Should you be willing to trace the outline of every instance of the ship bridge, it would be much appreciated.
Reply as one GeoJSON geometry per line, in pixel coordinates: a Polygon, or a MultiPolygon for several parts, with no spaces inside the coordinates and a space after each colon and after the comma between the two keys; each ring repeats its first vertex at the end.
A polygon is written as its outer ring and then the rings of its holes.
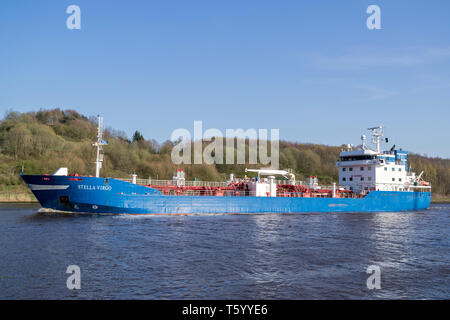
{"type": "Polygon", "coordinates": [[[380,151],[380,140],[383,135],[382,126],[368,129],[372,131],[372,141],[376,147],[372,149],[366,145],[366,139],[365,135],[361,135],[362,144],[356,147],[349,145],[340,153],[339,160],[336,164],[339,170],[339,185],[356,193],[366,193],[373,190],[392,191],[411,191],[423,187],[419,182],[421,175],[417,178],[414,172],[408,172],[407,161],[407,151],[400,150],[395,149],[395,144],[390,150],[384,151],[380,151]]]}

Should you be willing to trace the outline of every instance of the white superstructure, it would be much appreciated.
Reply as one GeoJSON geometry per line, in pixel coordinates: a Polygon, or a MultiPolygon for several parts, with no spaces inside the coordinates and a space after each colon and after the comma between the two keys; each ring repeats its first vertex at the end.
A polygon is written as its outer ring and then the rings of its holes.
{"type": "Polygon", "coordinates": [[[392,191],[411,191],[419,189],[426,189],[427,192],[431,188],[428,183],[420,180],[421,174],[417,178],[414,172],[408,172],[407,159],[407,152],[400,149],[396,150],[394,145],[389,151],[380,151],[380,141],[383,134],[382,126],[369,128],[372,132],[372,142],[376,148],[369,148],[366,144],[366,136],[361,136],[362,144],[355,148],[351,145],[341,152],[339,160],[336,164],[339,170],[339,184],[347,189],[357,193],[366,193],[373,190],[392,191]]]}
{"type": "Polygon", "coordinates": [[[258,174],[258,180],[254,181],[245,182],[244,184],[247,191],[252,195],[259,197],[277,197],[277,188],[274,175],[281,175],[289,178],[289,184],[295,185],[295,175],[291,172],[287,170],[263,169],[247,169],[246,167],[245,172],[254,172],[258,174]],[[261,179],[261,175],[265,175],[269,177],[261,179]]]}

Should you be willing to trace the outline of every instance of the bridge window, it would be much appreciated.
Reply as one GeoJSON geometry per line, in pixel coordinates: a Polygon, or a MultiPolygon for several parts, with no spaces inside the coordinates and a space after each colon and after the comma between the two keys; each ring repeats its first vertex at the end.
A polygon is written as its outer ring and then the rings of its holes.
{"type": "Polygon", "coordinates": [[[350,161],[367,160],[371,160],[376,159],[376,156],[374,155],[361,155],[359,156],[344,156],[340,157],[340,160],[343,161],[350,161]]]}

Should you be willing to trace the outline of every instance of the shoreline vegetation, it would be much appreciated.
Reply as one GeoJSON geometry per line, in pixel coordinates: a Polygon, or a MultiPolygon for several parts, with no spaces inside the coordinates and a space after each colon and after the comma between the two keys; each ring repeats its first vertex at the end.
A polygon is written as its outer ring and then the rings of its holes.
{"type": "Polygon", "coordinates": [[[450,203],[450,196],[446,195],[448,196],[438,194],[434,195],[432,193],[431,203],[450,203]]]}
{"type": "MultiPolygon", "coordinates": [[[[36,200],[20,177],[22,167],[25,174],[50,174],[61,167],[69,167],[69,174],[94,175],[96,152],[91,143],[96,140],[97,130],[97,118],[84,116],[73,110],[49,109],[35,112],[20,113],[8,110],[3,119],[0,119],[0,202],[35,202],[36,200]]],[[[109,144],[104,150],[102,177],[128,178],[133,171],[142,179],[170,180],[178,168],[184,169],[187,180],[216,181],[226,181],[231,173],[240,177],[246,176],[245,168],[259,168],[265,165],[235,164],[190,164],[175,165],[171,160],[172,150],[177,143],[169,140],[159,144],[155,139],[147,139],[138,131],[130,138],[122,131],[107,127],[104,132],[104,138],[109,144]]],[[[338,180],[338,171],[335,165],[343,146],[333,146],[283,141],[279,142],[279,169],[290,168],[298,181],[305,181],[308,176],[317,176],[320,184],[329,185],[338,180]]],[[[423,178],[432,184],[432,202],[450,202],[450,159],[434,158],[412,153],[408,154],[408,165],[418,174],[424,170],[423,178]]],[[[233,152],[236,162],[237,138],[232,149],[225,147],[222,154],[224,163],[228,152],[233,152]]],[[[244,142],[248,159],[249,140],[239,140],[244,142]]],[[[203,150],[211,143],[204,141],[203,150]]],[[[270,154],[270,142],[267,150],[270,154]]]]}
{"type": "Polygon", "coordinates": [[[22,194],[4,194],[0,195],[0,203],[38,203],[37,199],[32,195],[29,195],[25,193],[20,193],[22,194]]]}
{"type": "Polygon", "coordinates": [[[0,203],[34,203],[32,202],[38,203],[37,199],[35,197],[29,189],[23,183],[23,186],[18,186],[14,188],[7,188],[10,190],[1,190],[0,193],[0,203]]]}

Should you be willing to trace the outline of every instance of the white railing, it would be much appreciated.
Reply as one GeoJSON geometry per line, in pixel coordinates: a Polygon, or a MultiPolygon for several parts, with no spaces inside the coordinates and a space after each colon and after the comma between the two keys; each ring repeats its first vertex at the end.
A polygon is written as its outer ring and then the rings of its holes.
{"type": "MultiPolygon", "coordinates": [[[[321,185],[320,184],[319,189],[326,190],[331,190],[333,189],[333,185],[321,185]]],[[[336,190],[339,190],[339,187],[336,183],[336,190]]]]}
{"type": "MultiPolygon", "coordinates": [[[[292,183],[288,180],[275,180],[275,184],[278,185],[288,185],[292,183]]],[[[295,181],[295,184],[293,185],[305,185],[305,181],[295,181]]]]}
{"type": "MultiPolygon", "coordinates": [[[[166,180],[146,179],[136,179],[136,184],[142,185],[146,185],[169,186],[176,186],[178,181],[174,180],[166,180]]],[[[224,187],[229,186],[227,182],[204,181],[185,181],[184,184],[186,186],[191,186],[212,187],[224,187]]],[[[116,179],[119,180],[132,183],[132,179],[122,178],[116,179]]]]}
{"type": "MultiPolygon", "coordinates": [[[[136,184],[143,185],[147,185],[149,180],[147,179],[136,179],[136,184]]],[[[130,178],[115,178],[118,180],[126,182],[132,183],[132,179],[130,178]]]]}
{"type": "Polygon", "coordinates": [[[419,185],[417,186],[411,185],[406,188],[415,189],[430,189],[431,191],[431,186],[424,186],[420,185],[419,187],[419,185]]]}
{"type": "MultiPolygon", "coordinates": [[[[214,196],[237,197],[255,197],[257,194],[253,191],[246,191],[238,190],[240,191],[230,190],[226,190],[219,192],[211,190],[182,190],[184,191],[176,190],[160,190],[163,195],[168,196],[214,196]]],[[[307,194],[300,192],[277,192],[277,197],[297,197],[320,198],[331,198],[331,193],[307,193],[307,194]]],[[[340,197],[349,197],[360,198],[360,195],[346,195],[344,194],[340,197]]],[[[260,197],[266,197],[265,195],[260,197]]]]}
{"type": "MultiPolygon", "coordinates": [[[[143,185],[148,185],[169,186],[173,186],[177,185],[177,180],[167,180],[145,179],[136,179],[136,184],[143,185]]],[[[228,182],[208,181],[185,181],[184,184],[186,186],[191,186],[212,187],[224,187],[228,186],[228,182]]],[[[275,180],[275,185],[288,185],[291,183],[287,180],[275,180]]],[[[132,182],[132,178],[115,178],[119,180],[126,182],[132,182]]],[[[305,181],[295,181],[295,185],[305,185],[305,181]]],[[[243,179],[238,179],[234,182],[243,182],[243,179]]]]}
{"type": "Polygon", "coordinates": [[[255,196],[254,192],[245,191],[241,191],[227,190],[219,192],[211,190],[182,190],[184,191],[176,190],[160,190],[160,192],[164,195],[188,196],[241,196],[239,197],[246,196],[255,196]]]}

